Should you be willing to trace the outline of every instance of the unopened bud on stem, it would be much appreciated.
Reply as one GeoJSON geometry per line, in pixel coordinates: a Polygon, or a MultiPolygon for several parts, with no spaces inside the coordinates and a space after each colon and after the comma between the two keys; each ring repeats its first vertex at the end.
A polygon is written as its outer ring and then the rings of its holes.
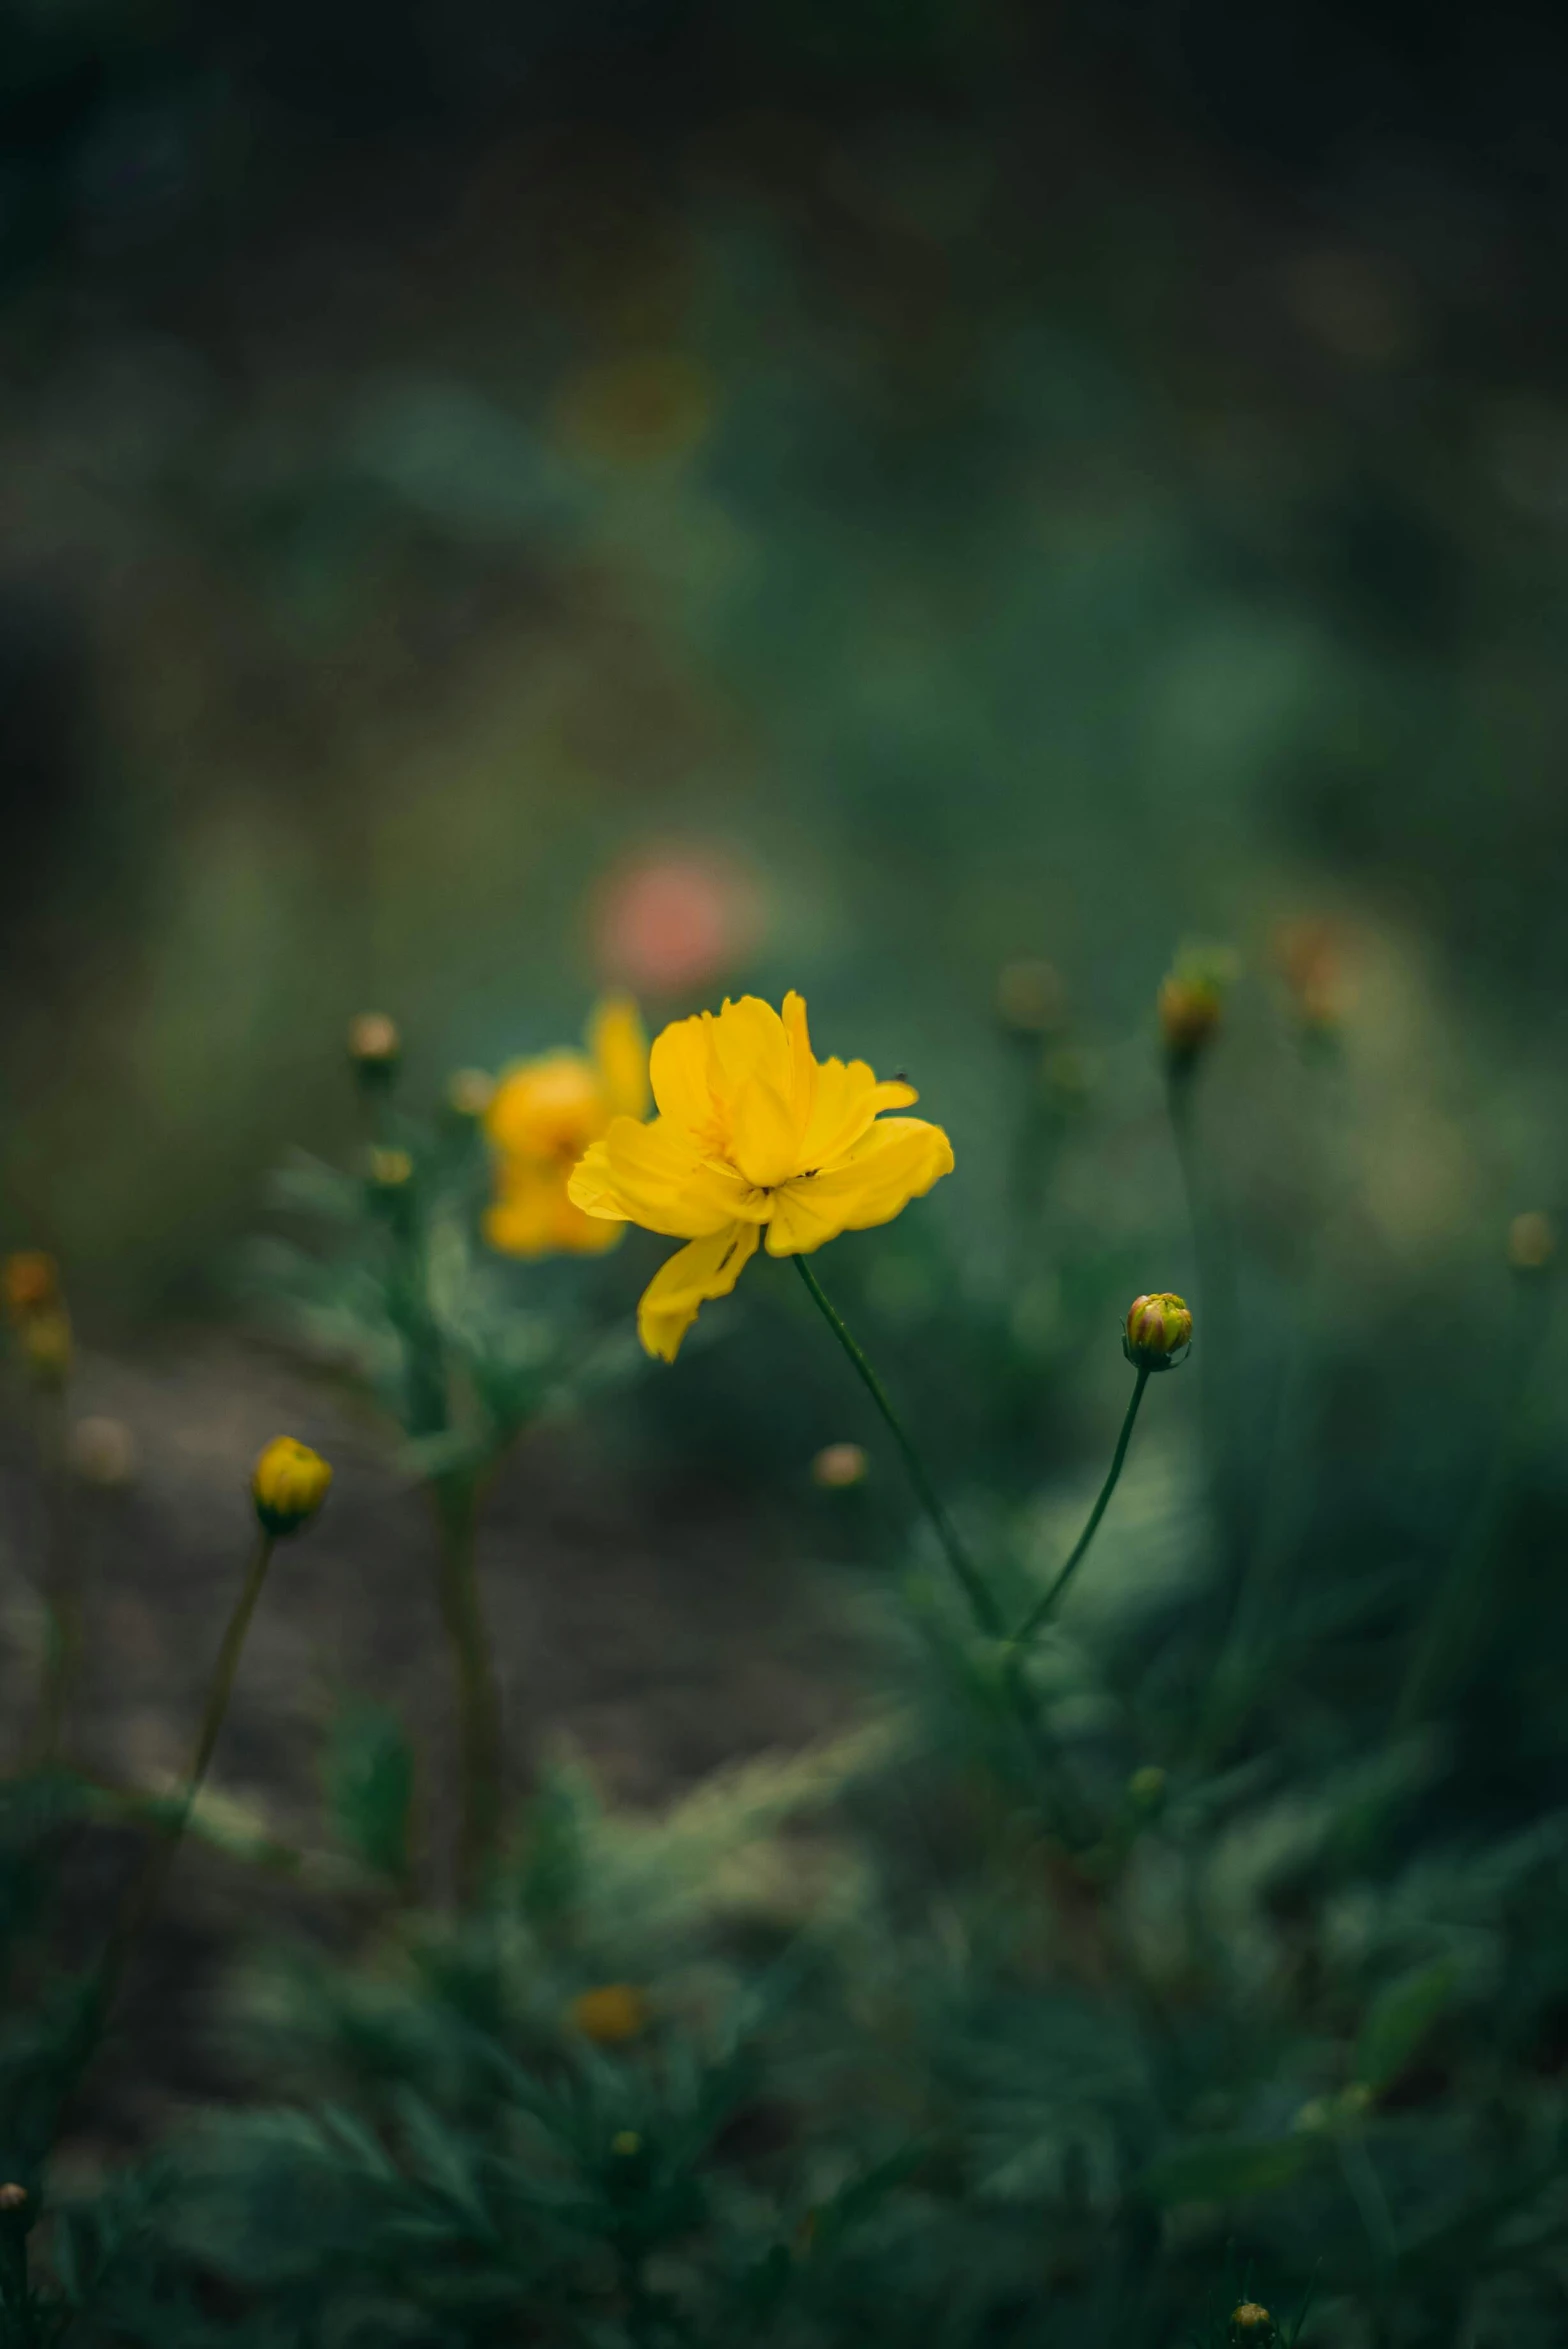
{"type": "Polygon", "coordinates": [[[347,1035],[349,1057],[362,1084],[373,1086],[389,1086],[396,1074],[402,1051],[401,1035],[396,1023],[386,1013],[368,1012],[357,1016],[350,1022],[347,1035]]]}
{"type": "Polygon", "coordinates": [[[1528,1275],[1546,1272],[1556,1255],[1558,1242],[1555,1225],[1550,1217],[1537,1210],[1516,1215],[1510,1222],[1507,1239],[1507,1261],[1515,1272],[1528,1275]]]}
{"type": "Polygon", "coordinates": [[[1247,2349],[1268,2349],[1277,2339],[1277,2329],[1268,2309],[1257,2302],[1249,2300],[1235,2308],[1230,2319],[1230,2335],[1233,2343],[1247,2345],[1247,2349]]]}
{"type": "Polygon", "coordinates": [[[1168,1370],[1184,1359],[1193,1339],[1193,1314],[1182,1299],[1172,1293],[1153,1293],[1136,1297],[1126,1317],[1123,1345],[1128,1360],[1137,1368],[1151,1372],[1168,1370]]]}
{"type": "Polygon", "coordinates": [[[320,1455],[296,1439],[280,1436],[267,1445],[258,1458],[252,1475],[252,1495],[259,1524],[271,1538],[282,1538],[300,1531],[321,1510],[332,1480],[332,1468],[320,1455]]]}

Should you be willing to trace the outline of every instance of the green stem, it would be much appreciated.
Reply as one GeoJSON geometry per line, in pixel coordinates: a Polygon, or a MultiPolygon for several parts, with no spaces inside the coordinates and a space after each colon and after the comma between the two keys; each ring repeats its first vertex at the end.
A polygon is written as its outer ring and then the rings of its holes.
{"type": "Polygon", "coordinates": [[[275,1545],[275,1537],[261,1529],[220,1645],[180,1803],[150,1855],[127,1900],[100,1970],[97,2003],[99,2025],[106,2019],[131,1952],[159,1903],[210,1766],[231,1698],[246,1637],[265,1582],[275,1545]]]}
{"type": "Polygon", "coordinates": [[[1001,1638],[1006,1627],[997,1601],[970,1557],[938,1494],[918,1451],[905,1431],[873,1367],[824,1292],[805,1256],[798,1254],[792,1259],[807,1289],[871,1397],[899,1451],[912,1486],[936,1534],[950,1568],[963,1591],[978,1629],[987,1636],[1001,1638]]]}
{"type": "Polygon", "coordinates": [[[6,2326],[7,2337],[16,2344],[16,2349],[31,2349],[38,2338],[33,2298],[29,2278],[26,2218],[6,2214],[0,2221],[0,2308],[10,2321],[6,2326]]]}
{"type": "Polygon", "coordinates": [[[1544,1333],[1546,1314],[1533,1286],[1522,1283],[1516,1295],[1511,1377],[1491,1467],[1423,1627],[1403,1683],[1395,1715],[1396,1729],[1412,1729],[1449,1690],[1483,1628],[1488,1570],[1507,1522],[1525,1440],[1524,1399],[1544,1333]]]}
{"type": "Polygon", "coordinates": [[[454,1478],[438,1481],[435,1492],[441,1540],[438,1596],[456,1677],[459,1781],[458,1891],[463,1902],[471,1902],[482,1886],[498,1847],[502,1810],[503,1748],[501,1708],[478,1581],[474,1495],[466,1479],[454,1478]]]}
{"type": "Polygon", "coordinates": [[[1138,1364],[1134,1384],[1107,1476],[1076,1545],[1046,1592],[1032,1608],[1014,1635],[1015,1644],[1021,1647],[1033,1638],[1059,1601],[1088,1550],[1101,1523],[1121,1473],[1143,1396],[1151,1373],[1147,1364],[1138,1364]]]}
{"type": "Polygon", "coordinates": [[[63,1755],[67,1714],[80,1663],[82,1645],[80,1595],[75,1565],[68,1458],[68,1402],[64,1384],[38,1396],[38,1442],[46,1518],[43,1588],[45,1639],[37,1744],[45,1766],[59,1764],[63,1755]]]}

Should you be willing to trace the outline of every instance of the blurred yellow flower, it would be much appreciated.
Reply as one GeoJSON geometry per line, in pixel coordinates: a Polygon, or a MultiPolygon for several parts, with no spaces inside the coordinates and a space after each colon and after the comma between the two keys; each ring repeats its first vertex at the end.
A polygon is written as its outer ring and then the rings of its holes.
{"type": "Polygon", "coordinates": [[[598,2046],[624,2045],[638,2038],[647,2027],[650,2017],[649,2003],[643,1991],[631,1983],[612,1983],[581,1992],[569,2003],[565,2018],[569,2026],[598,2046]]]}
{"type": "Polygon", "coordinates": [[[879,1083],[866,1062],[817,1061],[810,1045],[804,999],[790,992],[780,1013],[752,996],[666,1027],[652,1047],[650,1075],[658,1115],[646,1123],[619,1116],[587,1151],[570,1178],[569,1197],[587,1215],[689,1241],[660,1270],[641,1299],[638,1330],[646,1350],[671,1362],[702,1301],[729,1293],[766,1231],[768,1251],[776,1256],[810,1253],[844,1231],[885,1224],[953,1167],[947,1134],[927,1121],[879,1114],[911,1105],[918,1096],[902,1079],[879,1083]]]}
{"type": "Polygon", "coordinates": [[[639,1014],[629,997],[602,1000],[590,1022],[587,1053],[562,1048],[503,1069],[483,1115],[495,1163],[495,1197],[485,1216],[485,1237],[500,1252],[527,1258],[557,1252],[599,1252],[618,1243],[622,1229],[585,1214],[568,1196],[568,1178],[581,1155],[617,1118],[640,1119],[648,1109],[648,1047],[639,1014]]]}

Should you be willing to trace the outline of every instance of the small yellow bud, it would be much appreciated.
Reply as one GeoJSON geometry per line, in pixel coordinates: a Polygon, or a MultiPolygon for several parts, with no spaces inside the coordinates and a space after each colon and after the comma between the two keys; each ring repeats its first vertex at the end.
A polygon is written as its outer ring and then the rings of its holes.
{"type": "Polygon", "coordinates": [[[0,2212],[13,2213],[24,2209],[28,2204],[29,2196],[25,2187],[15,2182],[0,2183],[0,2212]]]}
{"type": "Polygon", "coordinates": [[[1006,964],[998,975],[996,998],[997,1017],[1004,1028],[1021,1037],[1046,1036],[1059,1030],[1064,1024],[1065,992],[1061,976],[1052,964],[1043,960],[1017,960],[1006,964]]]}
{"type": "Polygon", "coordinates": [[[122,1421],[107,1417],[91,1416],[77,1422],[70,1434],[70,1459],[75,1472],[85,1482],[107,1489],[121,1487],[133,1481],[138,1467],[137,1447],[131,1431],[122,1421]]]}
{"type": "Polygon", "coordinates": [[[71,1370],[74,1350],[71,1320],[62,1304],[28,1312],[19,1325],[19,1337],[24,1358],[35,1381],[41,1386],[51,1387],[63,1384],[71,1370]]]}
{"type": "Polygon", "coordinates": [[[361,1076],[372,1078],[392,1075],[402,1054],[401,1034],[396,1024],[388,1015],[372,1012],[358,1015],[349,1024],[347,1042],[350,1059],[361,1076]]]}
{"type": "Polygon", "coordinates": [[[1162,981],[1157,998],[1158,1021],[1167,1052],[1172,1061],[1183,1066],[1195,1060],[1219,1027],[1223,1014],[1223,995],[1219,987],[1207,978],[1171,973],[1162,981]]]}
{"type": "Polygon", "coordinates": [[[399,1190],[413,1178],[414,1166],[410,1153],[402,1148],[377,1146],[370,1151],[368,1160],[370,1180],[379,1190],[399,1190]]]}
{"type": "Polygon", "coordinates": [[[1248,2300],[1234,2310],[1230,2319],[1230,2332],[1232,2342],[1263,2345],[1273,2343],[1276,2337],[1276,2328],[1269,2311],[1259,2303],[1248,2300]]]}
{"type": "Polygon", "coordinates": [[[6,1306],[13,1320],[21,1321],[32,1314],[59,1305],[61,1297],[58,1265],[52,1256],[40,1250],[23,1250],[9,1255],[4,1262],[3,1283],[6,1306]]]}
{"type": "Polygon", "coordinates": [[[869,1465],[867,1455],[862,1447],[852,1442],[837,1442],[824,1447],[814,1458],[811,1471],[814,1482],[824,1489],[842,1490],[860,1485],[867,1477],[869,1465]]]}
{"type": "Polygon", "coordinates": [[[1125,1319],[1124,1353],[1137,1368],[1152,1371],[1165,1371],[1183,1360],[1193,1337],[1193,1315],[1182,1299],[1171,1293],[1153,1293],[1136,1297],[1125,1319]]]}
{"type": "Polygon", "coordinates": [[[457,1070],[447,1082],[447,1105],[457,1117],[476,1121],[484,1117],[490,1106],[496,1091],[495,1079],[486,1071],[475,1068],[457,1070]]]}
{"type": "Polygon", "coordinates": [[[280,1436],[267,1445],[256,1461],[252,1479],[252,1493],[258,1521],[269,1536],[279,1539],[299,1531],[319,1512],[327,1496],[333,1472],[329,1464],[312,1449],[293,1438],[280,1436]]]}
{"type": "Polygon", "coordinates": [[[1536,1273],[1545,1271],[1554,1259],[1558,1245],[1556,1227],[1550,1217],[1538,1210],[1515,1215],[1509,1226],[1507,1238],[1507,1260],[1511,1268],[1520,1273],[1536,1273]]]}
{"type": "Polygon", "coordinates": [[[640,2037],[649,2022],[649,2006],[645,1994],[633,1984],[615,1983],[587,1990],[573,1999],[566,2010],[566,2021],[571,2028],[598,2046],[624,2045],[640,2037]]]}
{"type": "Polygon", "coordinates": [[[1147,1811],[1156,1809],[1163,1803],[1167,1789],[1167,1777],[1163,1768],[1153,1764],[1140,1767],[1129,1778],[1126,1791],[1129,1800],[1138,1809],[1147,1811]]]}
{"type": "Polygon", "coordinates": [[[630,2129],[619,2130],[612,2138],[610,2148],[611,2152],[620,2158],[627,2159],[633,2158],[641,2152],[643,2142],[639,2133],[630,2129]]]}

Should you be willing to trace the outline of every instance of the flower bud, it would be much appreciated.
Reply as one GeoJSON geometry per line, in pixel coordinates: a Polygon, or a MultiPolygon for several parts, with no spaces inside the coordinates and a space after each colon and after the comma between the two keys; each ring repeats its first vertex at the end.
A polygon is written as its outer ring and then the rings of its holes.
{"type": "Polygon", "coordinates": [[[74,1351],[72,1325],[65,1307],[61,1305],[28,1312],[19,1324],[18,1333],[23,1356],[34,1381],[41,1387],[63,1386],[71,1371],[74,1351]]]}
{"type": "Polygon", "coordinates": [[[1277,2329],[1269,2311],[1259,2303],[1250,2300],[1236,2307],[1230,2318],[1230,2335],[1233,2343],[1249,2345],[1249,2349],[1266,2349],[1277,2340],[1277,2329]]]}
{"type": "Polygon", "coordinates": [[[1538,1210],[1515,1215],[1509,1226],[1507,1238],[1507,1260],[1512,1270],[1525,1274],[1542,1273],[1549,1267],[1557,1251],[1557,1233],[1552,1219],[1538,1210]]]}
{"type": "Polygon", "coordinates": [[[610,2142],[610,2151],[619,2159],[632,2159],[641,2153],[643,2144],[642,2136],[636,2131],[628,2128],[616,2132],[610,2142]]]}
{"type": "Polygon", "coordinates": [[[370,1012],[358,1015],[350,1022],[347,1035],[349,1057],[363,1082],[388,1082],[395,1073],[401,1056],[401,1035],[396,1023],[386,1014],[370,1012]]]}
{"type": "Polygon", "coordinates": [[[622,2046],[641,2036],[649,2021],[649,2006],[644,1992],[628,1983],[614,1983],[587,1990],[573,1999],[565,2012],[568,2026],[598,2046],[622,2046]]]}
{"type": "Polygon", "coordinates": [[[1167,1790],[1167,1778],[1165,1770],[1156,1764],[1143,1765],[1133,1772],[1128,1781],[1126,1791],[1129,1802],[1140,1812],[1153,1812],[1163,1805],[1167,1790]]]}
{"type": "Polygon", "coordinates": [[[1016,960],[1005,965],[998,976],[996,995],[997,1018],[1004,1029],[1017,1036],[1027,1038],[1047,1036],[1060,1030],[1064,1024],[1065,1003],[1062,977],[1051,963],[1041,960],[1016,960]]]}
{"type": "Polygon", "coordinates": [[[1162,981],[1157,998],[1158,1021],[1167,1054],[1173,1065],[1184,1068],[1192,1064],[1217,1031],[1223,1015],[1223,996],[1219,987],[1209,978],[1171,973],[1162,981]]]}
{"type": "Polygon", "coordinates": [[[1193,1335],[1193,1315],[1183,1300],[1172,1293],[1153,1293],[1136,1297],[1126,1317],[1123,1351],[1136,1368],[1149,1371],[1166,1371],[1184,1359],[1193,1335]]]}
{"type": "Polygon", "coordinates": [[[397,1147],[377,1146],[370,1151],[368,1161],[369,1180],[379,1191],[398,1191],[411,1181],[414,1171],[413,1159],[407,1150],[397,1147]]]}
{"type": "Polygon", "coordinates": [[[267,1535],[279,1539],[301,1530],[321,1509],[332,1480],[332,1468],[320,1455],[294,1438],[280,1436],[267,1445],[256,1461],[252,1479],[252,1493],[258,1521],[267,1535]]]}
{"type": "Polygon", "coordinates": [[[3,1286],[7,1310],[14,1321],[21,1322],[30,1315],[59,1305],[61,1298],[58,1264],[52,1256],[41,1250],[23,1250],[9,1255],[4,1261],[3,1286]]]}
{"type": "Polygon", "coordinates": [[[0,2212],[13,2214],[26,2208],[30,2198],[25,2187],[14,2181],[0,2184],[0,2212]]]}
{"type": "Polygon", "coordinates": [[[824,1489],[841,1490],[858,1486],[866,1480],[869,1463],[863,1447],[850,1442],[839,1442],[824,1447],[812,1461],[812,1476],[815,1483],[824,1489]]]}

